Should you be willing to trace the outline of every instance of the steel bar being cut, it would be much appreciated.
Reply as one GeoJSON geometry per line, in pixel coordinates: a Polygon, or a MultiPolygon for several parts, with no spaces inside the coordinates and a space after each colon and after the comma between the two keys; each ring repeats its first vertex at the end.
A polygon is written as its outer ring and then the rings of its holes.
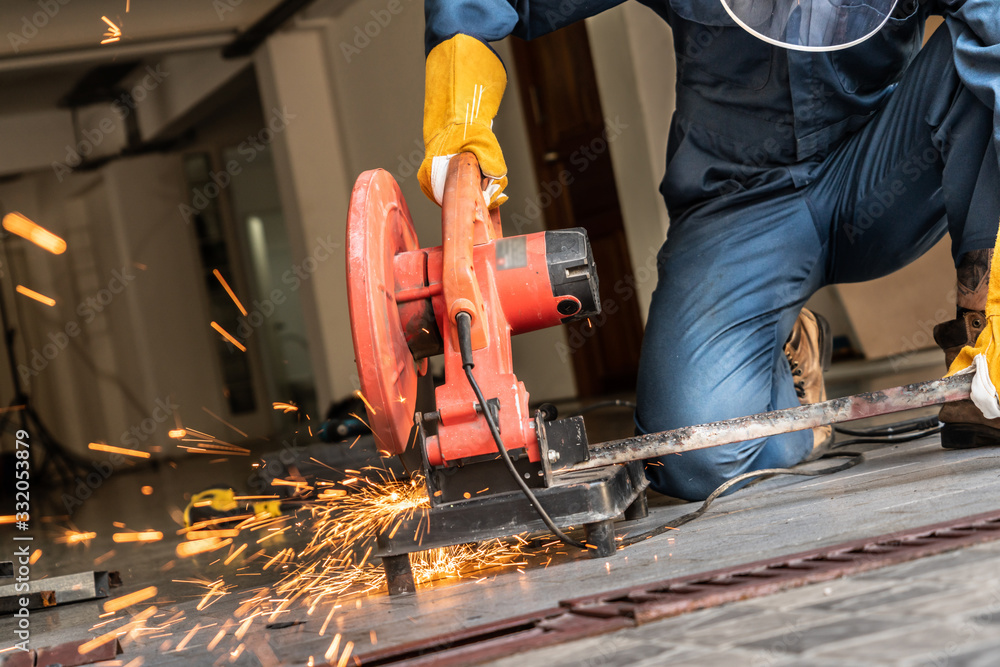
{"type": "Polygon", "coordinates": [[[769,437],[781,434],[950,402],[969,398],[973,373],[963,373],[950,377],[834,399],[829,401],[728,420],[606,442],[591,448],[588,460],[561,467],[553,464],[553,469],[562,472],[584,470],[649,458],[707,448],[753,439],[769,437]]]}

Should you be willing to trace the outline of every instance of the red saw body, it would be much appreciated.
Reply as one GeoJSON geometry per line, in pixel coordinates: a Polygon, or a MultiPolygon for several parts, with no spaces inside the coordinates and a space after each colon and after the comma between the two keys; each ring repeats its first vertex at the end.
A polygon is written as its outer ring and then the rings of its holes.
{"type": "Polygon", "coordinates": [[[540,457],[534,417],[528,411],[528,392],[512,371],[511,336],[599,313],[597,276],[585,230],[573,229],[503,238],[498,213],[489,214],[483,197],[480,170],[473,154],[463,154],[451,159],[442,208],[442,247],[420,249],[409,212],[394,177],[382,169],[362,173],[353,190],[347,228],[349,308],[361,390],[367,402],[370,424],[384,455],[400,454],[419,439],[425,463],[433,468],[450,468],[496,457],[496,446],[463,371],[454,317],[462,311],[471,315],[474,371],[502,433],[504,446],[515,456],[537,463],[540,457]],[[445,382],[435,390],[436,411],[422,416],[429,433],[416,438],[414,420],[418,377],[427,372],[427,357],[444,355],[445,382]]]}

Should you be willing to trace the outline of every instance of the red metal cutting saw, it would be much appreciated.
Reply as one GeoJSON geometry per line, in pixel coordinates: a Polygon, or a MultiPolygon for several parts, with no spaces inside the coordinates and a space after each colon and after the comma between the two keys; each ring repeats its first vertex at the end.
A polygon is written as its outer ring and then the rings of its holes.
{"type": "MultiPolygon", "coordinates": [[[[555,420],[554,414],[530,413],[528,392],[513,372],[510,337],[599,313],[598,279],[589,243],[584,229],[549,231],[504,238],[498,212],[489,212],[483,196],[482,177],[474,155],[463,154],[451,159],[442,204],[442,246],[420,249],[409,211],[397,184],[388,171],[376,170],[363,173],[353,189],[347,229],[349,308],[361,390],[368,403],[370,423],[381,451],[397,456],[416,448],[422,460],[432,507],[429,527],[430,541],[399,531],[407,548],[416,540],[421,549],[513,534],[532,529],[538,520],[500,456],[486,416],[464,373],[457,320],[461,313],[471,319],[471,358],[487,407],[516,469],[559,523],[600,527],[622,513],[640,494],[646,483],[637,464],[579,475],[567,485],[556,483],[551,474],[552,457],[542,457],[542,444],[553,439],[578,452],[588,451],[582,418],[555,420]],[[444,356],[445,381],[434,392],[435,410],[416,413],[418,379],[427,373],[429,356],[444,356]]],[[[382,544],[383,558],[401,543],[382,544]]]]}
{"type": "Polygon", "coordinates": [[[507,448],[536,463],[541,462],[537,434],[528,406],[529,393],[513,373],[510,337],[599,313],[598,280],[585,230],[576,229],[503,238],[498,212],[489,213],[483,200],[479,168],[472,154],[462,154],[451,161],[442,209],[442,247],[419,249],[410,214],[397,184],[389,173],[380,169],[363,173],[354,188],[348,224],[348,286],[353,335],[361,389],[370,406],[371,426],[383,451],[399,455],[414,443],[414,410],[418,377],[426,373],[428,356],[444,355],[445,383],[435,390],[436,411],[422,415],[424,425],[433,421],[435,434],[425,433],[423,448],[429,466],[447,468],[467,465],[482,457],[494,460],[498,452],[475,397],[463,375],[455,318],[460,311],[471,315],[473,352],[477,374],[507,448]]]}

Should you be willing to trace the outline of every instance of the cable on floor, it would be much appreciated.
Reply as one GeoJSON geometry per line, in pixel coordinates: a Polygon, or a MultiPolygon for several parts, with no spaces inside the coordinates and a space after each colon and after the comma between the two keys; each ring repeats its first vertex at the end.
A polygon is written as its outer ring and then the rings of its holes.
{"type": "Polygon", "coordinates": [[[691,522],[703,515],[717,498],[735,485],[746,480],[758,477],[782,475],[817,476],[832,474],[846,470],[857,465],[863,461],[863,454],[845,452],[822,457],[816,460],[826,460],[836,458],[849,458],[844,463],[819,470],[801,470],[793,468],[779,468],[765,469],[744,473],[728,480],[714,490],[705,500],[699,508],[670,522],[670,525],[661,526],[633,535],[627,535],[616,543],[620,546],[629,546],[674,529],[691,522]]]}

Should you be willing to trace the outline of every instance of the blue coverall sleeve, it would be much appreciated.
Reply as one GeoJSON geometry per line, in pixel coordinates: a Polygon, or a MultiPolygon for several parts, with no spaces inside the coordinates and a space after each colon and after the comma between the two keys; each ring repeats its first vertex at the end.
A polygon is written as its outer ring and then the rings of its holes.
{"type": "Polygon", "coordinates": [[[953,41],[956,69],[963,83],[985,104],[994,111],[993,140],[1000,157],[1000,8],[995,0],[942,0],[946,23],[953,41]]]}
{"type": "Polygon", "coordinates": [[[425,48],[427,53],[438,44],[458,34],[465,34],[486,42],[500,40],[511,34],[526,39],[532,39],[593,15],[622,3],[625,0],[425,0],[425,48]]]}

